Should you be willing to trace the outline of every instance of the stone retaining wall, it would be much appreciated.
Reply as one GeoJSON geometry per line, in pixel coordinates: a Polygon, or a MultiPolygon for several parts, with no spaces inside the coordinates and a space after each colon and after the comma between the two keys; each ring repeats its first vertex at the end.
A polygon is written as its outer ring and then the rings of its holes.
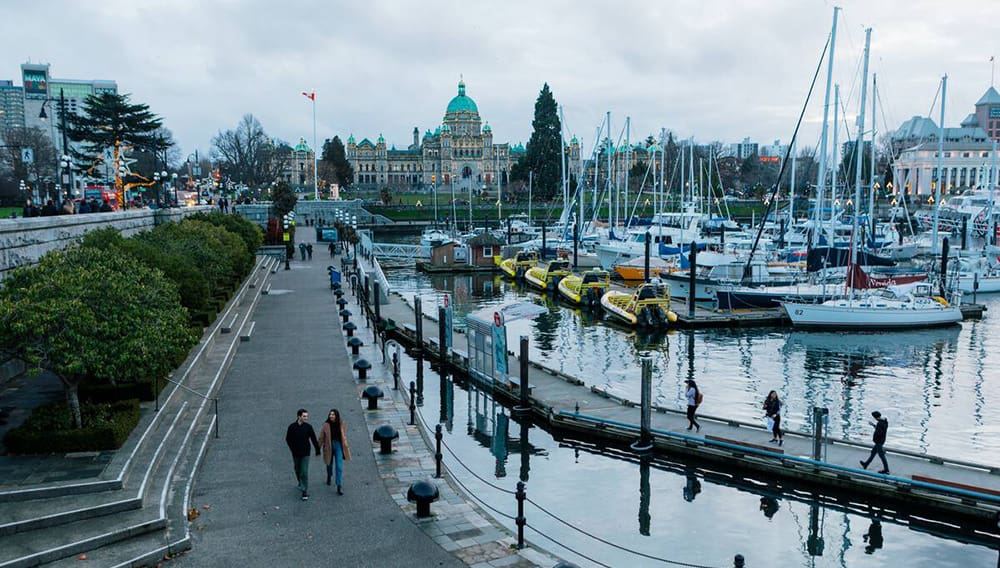
{"type": "Polygon", "coordinates": [[[61,249],[78,242],[87,231],[108,227],[114,227],[127,237],[168,221],[175,221],[202,211],[211,211],[213,207],[207,206],[164,209],[134,209],[125,211],[0,220],[0,281],[14,268],[36,264],[43,255],[52,250],[61,249]]]}

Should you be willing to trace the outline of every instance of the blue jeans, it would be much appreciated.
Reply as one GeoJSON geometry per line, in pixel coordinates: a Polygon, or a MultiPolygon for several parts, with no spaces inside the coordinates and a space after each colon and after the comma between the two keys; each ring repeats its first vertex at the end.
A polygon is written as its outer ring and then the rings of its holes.
{"type": "Polygon", "coordinates": [[[295,472],[298,483],[298,489],[303,492],[308,492],[308,477],[309,463],[310,455],[305,456],[293,456],[295,472]]]}
{"type": "Polygon", "coordinates": [[[887,463],[886,456],[884,450],[883,444],[874,444],[868,459],[864,462],[866,466],[870,464],[874,459],[877,455],[880,459],[883,466],[883,470],[889,470],[887,463]]]}
{"type": "Polygon", "coordinates": [[[333,462],[326,466],[328,479],[333,473],[334,467],[335,465],[335,473],[336,485],[339,487],[343,485],[343,450],[341,442],[337,441],[332,441],[333,457],[333,462]]]}

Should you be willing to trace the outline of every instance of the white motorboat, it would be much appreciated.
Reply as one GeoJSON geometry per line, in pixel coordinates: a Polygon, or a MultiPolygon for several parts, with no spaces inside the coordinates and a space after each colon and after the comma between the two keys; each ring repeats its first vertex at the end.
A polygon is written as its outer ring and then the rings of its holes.
{"type": "Polygon", "coordinates": [[[962,320],[961,303],[961,292],[956,293],[951,302],[940,296],[932,296],[932,288],[929,283],[922,282],[899,286],[891,286],[876,292],[861,293],[852,297],[830,300],[817,304],[782,302],[782,306],[795,327],[883,330],[929,327],[955,324],[962,320]]]}

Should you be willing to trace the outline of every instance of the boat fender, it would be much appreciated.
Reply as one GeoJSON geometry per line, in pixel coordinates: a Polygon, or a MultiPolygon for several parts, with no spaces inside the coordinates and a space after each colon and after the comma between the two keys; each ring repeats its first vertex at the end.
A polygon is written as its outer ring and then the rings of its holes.
{"type": "Polygon", "coordinates": [[[676,313],[672,311],[668,311],[667,314],[667,321],[671,323],[675,323],[677,321],[678,317],[676,313]]]}
{"type": "Polygon", "coordinates": [[[940,304],[945,307],[949,307],[949,302],[944,298],[940,296],[933,296],[935,297],[931,298],[940,304]]]}

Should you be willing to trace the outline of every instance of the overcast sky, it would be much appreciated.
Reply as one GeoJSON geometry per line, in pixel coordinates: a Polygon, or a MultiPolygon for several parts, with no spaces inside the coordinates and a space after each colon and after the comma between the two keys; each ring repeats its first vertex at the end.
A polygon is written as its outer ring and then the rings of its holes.
{"type": "MultiPolygon", "coordinates": [[[[184,153],[208,149],[214,133],[235,127],[242,114],[253,113],[271,135],[293,143],[303,136],[312,145],[312,107],[301,91],[316,91],[317,138],[385,136],[388,143],[405,148],[416,125],[422,133],[439,125],[461,75],[497,141],[526,141],[530,135],[534,101],[546,81],[564,110],[568,135],[580,136],[588,150],[606,111],[612,111],[612,130],[617,138],[629,115],[633,141],[666,126],[682,138],[724,142],[789,140],[831,26],[833,4],[821,0],[551,1],[466,2],[442,0],[401,1],[259,0],[84,1],[5,0],[0,7],[0,77],[20,81],[21,62],[49,62],[52,78],[109,79],[162,117],[184,153]]],[[[949,75],[945,123],[957,126],[991,83],[991,55],[1000,55],[1000,2],[993,0],[843,0],[838,32],[834,75],[841,88],[849,114],[856,114],[865,26],[873,26],[871,70],[879,75],[878,129],[894,128],[911,115],[941,112],[932,108],[942,75],[949,75]]],[[[825,66],[800,135],[800,145],[816,145],[822,113],[825,66]]]]}

